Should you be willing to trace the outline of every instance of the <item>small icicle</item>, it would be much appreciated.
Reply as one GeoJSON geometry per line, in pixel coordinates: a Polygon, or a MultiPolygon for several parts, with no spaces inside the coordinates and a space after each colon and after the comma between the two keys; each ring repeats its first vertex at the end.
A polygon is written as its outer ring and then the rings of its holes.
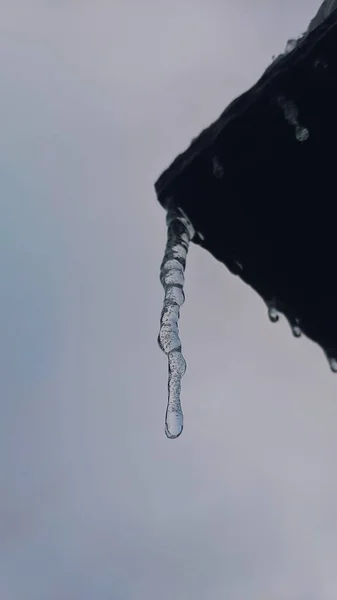
{"type": "Polygon", "coordinates": [[[222,165],[219,160],[219,159],[215,154],[212,159],[213,170],[213,174],[215,177],[220,179],[223,178],[224,174],[224,169],[222,165]]]}
{"type": "Polygon", "coordinates": [[[268,303],[267,302],[268,312],[268,316],[271,322],[274,323],[278,322],[279,318],[279,317],[275,304],[275,300],[273,300],[268,303]]]}
{"type": "Polygon", "coordinates": [[[299,124],[298,117],[298,109],[296,105],[293,101],[286,100],[284,96],[280,96],[277,100],[279,105],[283,110],[286,121],[291,125],[295,127],[295,137],[299,142],[303,142],[307,140],[309,136],[309,130],[305,127],[299,124]]]}
{"type": "Polygon", "coordinates": [[[298,43],[298,40],[294,39],[289,39],[287,42],[286,47],[284,53],[284,55],[288,54],[293,51],[296,47],[298,43]]]}
{"type": "Polygon", "coordinates": [[[268,315],[271,322],[275,323],[279,320],[279,316],[277,312],[276,308],[271,306],[271,307],[268,308],[268,315]]]}
{"type": "Polygon", "coordinates": [[[297,338],[301,337],[302,333],[300,325],[300,320],[297,316],[291,326],[293,335],[297,338]]]}
{"type": "Polygon", "coordinates": [[[324,350],[325,355],[328,361],[330,368],[333,373],[337,373],[337,353],[335,349],[326,349],[328,350],[324,350]]]}
{"type": "Polygon", "coordinates": [[[335,373],[337,373],[337,359],[334,357],[330,357],[329,359],[329,363],[331,371],[335,373]]]}
{"type": "Polygon", "coordinates": [[[183,429],[183,415],[180,398],[181,380],[186,370],[186,363],[182,353],[181,341],[179,337],[178,322],[180,314],[180,308],[185,300],[183,288],[184,282],[184,274],[189,243],[195,234],[194,228],[181,209],[168,209],[166,220],[168,228],[167,244],[160,271],[160,279],[165,291],[164,304],[161,315],[160,324],[160,331],[158,337],[158,344],[168,358],[168,401],[165,420],[165,432],[168,438],[173,439],[178,437],[183,429]]]}

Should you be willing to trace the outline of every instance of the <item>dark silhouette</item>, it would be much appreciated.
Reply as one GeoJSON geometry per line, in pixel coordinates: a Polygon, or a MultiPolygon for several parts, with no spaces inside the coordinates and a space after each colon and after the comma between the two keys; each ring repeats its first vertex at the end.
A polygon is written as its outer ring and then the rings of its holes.
{"type": "Polygon", "coordinates": [[[183,209],[197,233],[193,241],[208,250],[230,270],[257,291],[267,304],[285,315],[292,324],[294,335],[299,335],[299,329],[322,347],[329,358],[331,369],[337,370],[337,262],[337,13],[337,0],[330,0],[322,5],[306,32],[297,42],[294,48],[276,59],[253,87],[231,103],[218,120],[200,134],[160,177],[155,185],[158,198],[164,209],[171,203],[183,209]]]}

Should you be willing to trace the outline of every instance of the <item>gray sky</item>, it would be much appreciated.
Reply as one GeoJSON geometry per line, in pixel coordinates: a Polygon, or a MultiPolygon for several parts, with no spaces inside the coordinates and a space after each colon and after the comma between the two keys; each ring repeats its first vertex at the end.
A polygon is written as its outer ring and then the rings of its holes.
{"type": "Polygon", "coordinates": [[[304,600],[335,600],[337,596],[336,552],[337,532],[337,379],[330,372],[321,351],[306,339],[294,340],[285,321],[271,326],[260,298],[205,252],[192,245],[187,264],[186,302],[181,314],[181,333],[188,369],[183,381],[184,434],[173,442],[164,436],[167,361],[156,345],[163,292],[158,277],[166,237],[164,215],[154,196],[153,182],[174,157],[239,94],[252,85],[289,38],[302,34],[318,7],[318,0],[170,0],[3,0],[0,25],[1,115],[0,160],[1,183],[0,218],[1,305],[0,502],[0,597],[6,600],[304,600]]]}

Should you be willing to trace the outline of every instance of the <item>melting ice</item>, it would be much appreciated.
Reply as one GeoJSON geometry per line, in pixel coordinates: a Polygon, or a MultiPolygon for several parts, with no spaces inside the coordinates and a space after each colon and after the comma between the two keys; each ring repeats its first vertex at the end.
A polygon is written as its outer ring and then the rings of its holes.
{"type": "Polygon", "coordinates": [[[160,329],[158,337],[158,344],[168,358],[168,400],[165,421],[165,432],[168,438],[174,439],[180,435],[183,429],[183,415],[180,396],[181,388],[181,381],[186,369],[186,363],[182,353],[182,348],[179,336],[178,324],[180,309],[185,299],[183,288],[184,284],[184,274],[189,243],[195,234],[193,227],[181,209],[168,209],[166,220],[168,229],[166,248],[160,271],[160,279],[165,291],[163,307],[160,322],[160,329]]]}

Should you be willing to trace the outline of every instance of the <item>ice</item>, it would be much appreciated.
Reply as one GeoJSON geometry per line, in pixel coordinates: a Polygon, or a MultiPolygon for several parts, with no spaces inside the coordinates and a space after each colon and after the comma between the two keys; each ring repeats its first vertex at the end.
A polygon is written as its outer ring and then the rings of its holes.
{"type": "Polygon", "coordinates": [[[293,336],[297,338],[301,337],[302,333],[300,321],[300,318],[296,317],[297,318],[290,317],[286,315],[286,317],[290,326],[293,336]]]}
{"type": "Polygon", "coordinates": [[[283,110],[286,121],[291,125],[295,127],[295,136],[298,142],[302,142],[306,141],[309,136],[309,130],[305,127],[299,124],[298,117],[298,109],[296,105],[293,101],[287,99],[283,96],[279,96],[277,100],[278,104],[283,110]]]}
{"type": "Polygon", "coordinates": [[[268,316],[270,320],[272,323],[276,323],[279,319],[279,316],[275,305],[275,301],[273,300],[267,304],[268,310],[268,316]]]}
{"type": "Polygon", "coordinates": [[[296,139],[300,142],[306,141],[308,139],[309,135],[309,130],[306,128],[301,126],[297,126],[295,131],[295,135],[296,139]]]}
{"type": "Polygon", "coordinates": [[[168,231],[166,248],[160,271],[160,280],[164,288],[164,302],[160,322],[160,329],[158,337],[158,343],[161,349],[168,357],[168,398],[165,421],[165,432],[168,438],[173,439],[178,437],[183,429],[183,415],[180,396],[181,390],[181,380],[186,370],[186,363],[183,355],[178,326],[178,322],[180,315],[180,308],[184,302],[185,298],[183,289],[186,260],[189,244],[195,234],[195,230],[182,210],[175,208],[169,208],[166,219],[168,231]]]}
{"type": "Polygon", "coordinates": [[[296,318],[294,322],[294,323],[291,324],[292,332],[294,336],[294,337],[298,338],[301,337],[302,333],[300,325],[300,321],[299,318],[296,318]]]}

